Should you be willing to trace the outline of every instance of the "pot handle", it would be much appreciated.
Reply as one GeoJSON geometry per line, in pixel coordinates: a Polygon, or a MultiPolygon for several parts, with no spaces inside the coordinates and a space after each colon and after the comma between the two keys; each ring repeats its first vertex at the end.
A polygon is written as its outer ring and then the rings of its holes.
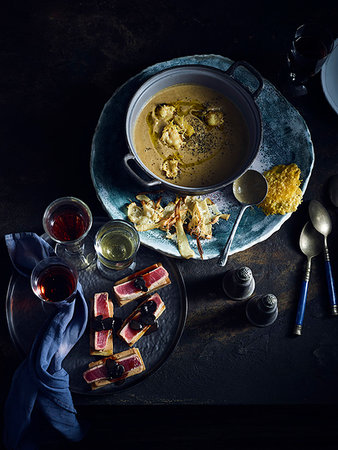
{"type": "Polygon", "coordinates": [[[147,181],[142,178],[130,167],[129,162],[130,160],[134,160],[135,162],[135,158],[132,154],[128,153],[124,156],[123,161],[125,167],[131,176],[133,176],[139,183],[148,188],[161,185],[161,181],[156,180],[148,181],[147,181]]]}
{"type": "Polygon", "coordinates": [[[248,63],[245,61],[239,61],[235,62],[224,72],[230,76],[232,76],[234,72],[239,66],[243,66],[244,67],[253,75],[254,75],[258,82],[258,86],[256,90],[253,92],[249,91],[249,89],[241,82],[236,79],[242,86],[242,87],[246,89],[254,99],[256,99],[260,93],[263,87],[263,79],[259,72],[253,67],[248,63]]]}

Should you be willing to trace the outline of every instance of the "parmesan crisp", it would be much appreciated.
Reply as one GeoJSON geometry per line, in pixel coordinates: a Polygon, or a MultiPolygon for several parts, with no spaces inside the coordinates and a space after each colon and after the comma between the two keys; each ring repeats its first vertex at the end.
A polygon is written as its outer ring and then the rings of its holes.
{"type": "Polygon", "coordinates": [[[301,172],[298,166],[294,163],[287,165],[278,165],[265,172],[264,175],[268,183],[268,192],[266,197],[263,202],[258,205],[266,215],[277,214],[283,215],[288,213],[295,212],[302,200],[302,192],[299,186],[301,182],[300,177],[301,172]]]}

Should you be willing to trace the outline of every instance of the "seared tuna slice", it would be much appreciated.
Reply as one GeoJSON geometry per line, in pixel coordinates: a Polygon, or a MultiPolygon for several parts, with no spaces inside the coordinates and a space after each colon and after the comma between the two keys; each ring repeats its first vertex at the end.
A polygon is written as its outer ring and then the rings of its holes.
{"type": "Polygon", "coordinates": [[[144,363],[138,348],[133,348],[100,360],[90,363],[88,369],[83,374],[84,380],[90,385],[93,390],[108,384],[119,381],[142,372],[145,370],[144,363]]]}
{"type": "Polygon", "coordinates": [[[121,328],[117,334],[130,346],[134,345],[149,329],[162,313],[165,309],[165,305],[157,292],[143,301],[122,324],[121,328]]]}
{"type": "Polygon", "coordinates": [[[113,320],[113,303],[109,300],[107,291],[100,293],[96,293],[92,302],[92,315],[90,323],[90,354],[95,355],[109,356],[113,354],[113,336],[112,332],[113,320]]]}
{"type": "Polygon", "coordinates": [[[161,263],[158,263],[154,265],[133,274],[117,282],[113,288],[115,296],[120,306],[122,306],[129,302],[152,292],[170,283],[170,279],[168,273],[161,263]]]}

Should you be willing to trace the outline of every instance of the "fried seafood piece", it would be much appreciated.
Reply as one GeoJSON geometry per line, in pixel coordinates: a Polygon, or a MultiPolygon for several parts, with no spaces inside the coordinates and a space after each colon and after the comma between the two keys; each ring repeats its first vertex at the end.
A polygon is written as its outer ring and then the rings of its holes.
{"type": "Polygon", "coordinates": [[[159,104],[161,105],[157,105],[155,110],[155,114],[157,117],[166,121],[170,121],[173,118],[176,111],[175,107],[171,105],[165,104],[159,104]]]}
{"type": "Polygon", "coordinates": [[[212,127],[219,126],[222,124],[223,124],[224,120],[223,114],[221,111],[217,110],[211,110],[207,111],[204,117],[206,124],[212,127]]]}
{"type": "Polygon", "coordinates": [[[181,130],[179,126],[178,125],[171,122],[163,128],[162,134],[160,140],[163,144],[178,150],[180,149],[184,141],[184,138],[181,130]]]}
{"type": "Polygon", "coordinates": [[[179,160],[173,156],[172,156],[162,162],[162,167],[161,165],[162,170],[165,174],[166,177],[171,179],[176,178],[179,172],[179,160]]]}
{"type": "Polygon", "coordinates": [[[188,120],[184,117],[176,115],[174,118],[175,123],[180,127],[181,131],[182,132],[183,132],[185,137],[189,138],[191,136],[195,133],[195,131],[192,125],[189,124],[188,120]]]}

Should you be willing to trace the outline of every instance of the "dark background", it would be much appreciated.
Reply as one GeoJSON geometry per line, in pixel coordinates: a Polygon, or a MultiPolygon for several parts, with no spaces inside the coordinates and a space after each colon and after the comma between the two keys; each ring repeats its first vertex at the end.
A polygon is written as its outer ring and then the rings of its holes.
{"type": "MultiPolygon", "coordinates": [[[[335,226],[337,213],[327,198],[327,180],[338,171],[338,118],[325,99],[318,75],[309,84],[309,96],[291,99],[283,88],[286,54],[294,30],[301,24],[310,20],[320,21],[328,25],[337,38],[338,16],[334,2],[291,1],[233,2],[215,0],[211,2],[177,1],[38,1],[32,2],[4,2],[0,16],[0,134],[1,150],[0,179],[1,295],[5,306],[7,285],[12,271],[3,238],[6,233],[24,231],[42,232],[41,220],[45,207],[55,198],[67,195],[79,197],[89,205],[94,215],[105,216],[90,179],[89,164],[92,137],[103,105],[123,82],[149,65],[176,57],[197,54],[220,54],[235,60],[246,60],[286,95],[303,116],[311,132],[316,158],[314,170],[301,207],[283,226],[281,230],[266,241],[229,259],[230,267],[247,264],[253,269],[259,290],[277,294],[280,308],[278,322],[268,330],[255,329],[243,322],[240,309],[231,304],[226,305],[227,318],[221,320],[212,313],[222,304],[219,282],[222,271],[209,262],[183,261],[178,263],[187,284],[189,307],[186,329],[177,348],[163,367],[143,384],[118,398],[101,399],[90,403],[83,397],[74,399],[81,420],[86,420],[92,425],[84,443],[71,445],[54,436],[45,438],[47,448],[83,448],[90,444],[144,448],[194,448],[199,445],[221,448],[337,448],[338,323],[328,316],[323,265],[318,262],[313,268],[304,336],[295,340],[291,336],[304,260],[298,249],[298,238],[306,217],[308,200],[319,199],[328,208],[335,226]]],[[[5,400],[13,373],[22,358],[11,344],[3,306],[0,320],[1,406],[5,400]]],[[[338,274],[336,230],[329,241],[336,280],[338,274]]]]}

